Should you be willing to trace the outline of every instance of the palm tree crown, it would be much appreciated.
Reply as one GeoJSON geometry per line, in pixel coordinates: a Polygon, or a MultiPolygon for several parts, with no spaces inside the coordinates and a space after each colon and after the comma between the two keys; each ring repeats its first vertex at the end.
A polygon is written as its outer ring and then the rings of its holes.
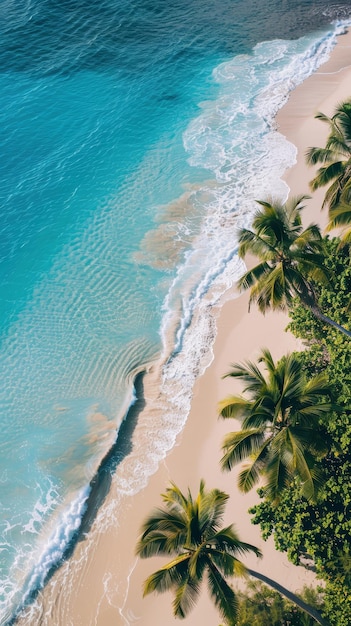
{"type": "Polygon", "coordinates": [[[244,229],[239,230],[239,256],[243,258],[248,252],[259,258],[261,262],[242,276],[238,282],[239,288],[244,289],[251,288],[250,302],[257,302],[259,308],[263,313],[270,307],[283,309],[287,308],[296,295],[311,300],[311,288],[310,284],[305,276],[314,276],[323,281],[327,281],[327,272],[323,264],[322,239],[319,229],[317,225],[311,225],[304,231],[301,219],[302,203],[307,196],[301,196],[290,200],[285,204],[257,201],[262,208],[255,213],[252,224],[252,230],[244,229]]]}
{"type": "Polygon", "coordinates": [[[166,507],[156,509],[144,522],[142,535],[137,546],[137,554],[144,558],[160,554],[174,557],[171,561],[148,578],[144,585],[144,596],[154,591],[161,592],[171,589],[175,594],[173,605],[175,616],[184,618],[196,601],[200,588],[200,584],[206,574],[210,594],[227,624],[234,626],[237,609],[236,595],[225,579],[229,576],[246,574],[246,568],[236,556],[251,552],[260,557],[260,551],[252,545],[240,541],[232,526],[221,528],[224,509],[229,496],[218,489],[205,490],[205,483],[201,481],[199,492],[195,500],[189,492],[185,496],[173,482],[162,497],[166,507]]]}
{"type": "Polygon", "coordinates": [[[329,324],[350,337],[351,332],[341,326],[320,311],[312,281],[328,283],[328,271],[324,265],[323,240],[318,226],[313,224],[304,230],[302,226],[301,213],[306,195],[288,200],[284,205],[278,202],[257,201],[261,208],[254,215],[251,230],[242,228],[239,232],[239,256],[243,258],[247,253],[251,253],[261,261],[241,277],[237,283],[240,290],[250,289],[250,304],[255,301],[263,314],[269,308],[286,310],[296,296],[319,319],[329,324]]]}
{"type": "Polygon", "coordinates": [[[325,148],[315,147],[309,148],[306,154],[307,163],[311,165],[319,164],[323,164],[318,170],[316,175],[313,179],[310,184],[312,190],[329,185],[324,199],[323,206],[327,206],[332,209],[338,206],[341,201],[351,202],[351,196],[351,101],[347,101],[338,105],[335,114],[331,117],[319,112],[316,117],[329,126],[329,133],[327,139],[325,148]]]}
{"type": "Polygon", "coordinates": [[[323,373],[307,381],[295,354],[287,355],[276,364],[268,350],[263,350],[258,361],[264,364],[266,376],[255,363],[236,364],[227,375],[242,380],[245,384],[244,392],[246,396],[230,396],[220,403],[220,415],[225,418],[232,417],[239,419],[242,423],[242,430],[227,434],[223,444],[224,455],[221,462],[223,470],[229,470],[236,464],[249,457],[250,461],[239,475],[239,488],[246,493],[255,485],[262,475],[265,479],[265,495],[274,502],[278,500],[282,489],[288,486],[295,477],[300,481],[302,494],[308,499],[315,499],[317,491],[321,483],[321,476],[317,460],[328,452],[328,444],[325,431],[320,425],[333,407],[328,399],[328,385],[323,373]]]}
{"type": "Polygon", "coordinates": [[[286,597],[311,616],[323,626],[327,626],[319,612],[276,582],[259,573],[245,567],[236,556],[252,552],[257,556],[261,556],[260,550],[251,545],[240,541],[232,526],[221,528],[224,509],[229,496],[216,488],[206,492],[205,483],[201,480],[199,492],[195,500],[189,491],[185,496],[173,482],[163,495],[165,506],[154,511],[144,522],[141,536],[135,552],[143,558],[159,555],[172,556],[171,561],[148,577],[144,584],[144,595],[154,592],[173,591],[175,595],[173,606],[176,617],[184,618],[197,599],[201,584],[206,574],[210,595],[228,626],[235,626],[238,605],[236,594],[226,581],[227,576],[238,575],[248,575],[261,580],[286,597]]]}

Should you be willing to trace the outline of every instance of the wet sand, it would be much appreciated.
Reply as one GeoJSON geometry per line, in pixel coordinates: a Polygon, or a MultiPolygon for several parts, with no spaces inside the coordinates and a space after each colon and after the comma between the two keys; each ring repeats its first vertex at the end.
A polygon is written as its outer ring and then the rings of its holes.
{"type": "MultiPolygon", "coordinates": [[[[293,336],[285,331],[288,319],[284,314],[272,313],[263,316],[253,307],[248,314],[248,298],[246,294],[224,303],[218,314],[214,358],[211,364],[195,384],[191,411],[186,425],[175,446],[142,491],[131,497],[116,500],[116,483],[115,478],[103,506],[85,539],[78,544],[73,555],[52,578],[37,600],[37,606],[19,623],[58,626],[131,626],[136,623],[145,626],[162,626],[181,623],[172,616],[171,595],[142,597],[142,580],[163,563],[161,559],[139,560],[133,555],[141,523],[153,507],[161,504],[160,496],[171,479],[184,490],[198,488],[200,479],[204,478],[208,488],[218,487],[230,494],[224,523],[234,523],[241,539],[259,546],[264,554],[263,560],[252,557],[245,560],[246,565],[273,578],[293,592],[314,581],[313,573],[290,564],[284,555],[276,552],[272,541],[262,542],[258,528],[251,524],[248,508],[258,501],[255,490],[246,495],[239,494],[236,484],[236,471],[224,475],[219,469],[220,449],[224,434],[234,429],[234,422],[217,420],[217,404],[220,399],[239,390],[231,379],[221,379],[232,363],[246,359],[255,360],[262,347],[268,347],[276,359],[288,351],[304,347],[293,336]]],[[[327,128],[313,117],[318,110],[331,115],[337,103],[351,96],[351,34],[341,35],[329,61],[292,93],[290,99],[277,116],[277,129],[298,147],[297,164],[287,172],[285,178],[293,195],[309,194],[308,183],[314,172],[304,164],[304,153],[310,145],[323,145],[327,128]]],[[[220,618],[204,589],[199,602],[185,622],[190,626],[220,623],[220,618]]],[[[315,194],[304,214],[305,226],[312,221],[325,225],[326,215],[319,211],[324,194],[323,190],[315,194]]],[[[145,404],[155,391],[155,379],[151,372],[145,378],[145,404]]]]}

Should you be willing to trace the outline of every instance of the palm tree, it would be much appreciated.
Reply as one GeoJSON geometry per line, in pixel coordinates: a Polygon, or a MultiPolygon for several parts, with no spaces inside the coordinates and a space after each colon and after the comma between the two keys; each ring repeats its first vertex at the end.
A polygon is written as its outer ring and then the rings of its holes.
{"type": "Polygon", "coordinates": [[[163,495],[165,508],[156,510],[148,517],[143,526],[143,533],[137,546],[137,554],[144,558],[159,554],[163,554],[174,557],[171,562],[150,576],[146,581],[144,587],[144,595],[157,591],[161,592],[171,589],[175,591],[175,598],[173,604],[174,614],[183,619],[194,604],[199,593],[200,585],[206,571],[209,592],[221,614],[230,626],[235,624],[235,618],[237,610],[237,599],[235,593],[225,580],[227,576],[237,575],[242,576],[246,570],[242,563],[237,559],[237,555],[253,552],[260,557],[260,551],[252,545],[240,542],[232,526],[220,528],[225,506],[229,496],[217,488],[207,492],[202,480],[197,498],[193,499],[189,490],[186,497],[173,482],[163,495]]]}
{"type": "MultiPolygon", "coordinates": [[[[200,590],[200,586],[206,574],[210,594],[225,621],[228,626],[235,626],[238,603],[236,594],[225,579],[230,576],[237,575],[242,576],[249,575],[263,578],[260,574],[246,568],[236,556],[252,552],[257,556],[261,556],[260,550],[251,545],[240,541],[232,525],[221,529],[225,505],[229,496],[216,488],[206,492],[204,481],[201,481],[198,495],[194,500],[189,489],[185,496],[173,482],[163,495],[164,507],[156,509],[145,521],[142,528],[142,534],[136,549],[137,554],[143,558],[161,555],[172,557],[171,561],[149,576],[144,584],[144,595],[154,592],[174,591],[175,595],[173,604],[174,616],[184,618],[196,602],[200,590]]],[[[327,625],[318,612],[273,581],[264,577],[266,582],[282,593],[311,615],[322,625],[327,625]]]]}
{"type": "Polygon", "coordinates": [[[255,302],[263,313],[269,308],[287,310],[296,297],[320,320],[329,324],[350,337],[351,332],[335,322],[321,312],[317,303],[317,299],[312,280],[328,283],[328,272],[324,265],[323,242],[318,226],[313,224],[306,229],[302,229],[301,213],[306,196],[300,196],[285,203],[257,201],[262,208],[255,213],[252,224],[252,230],[244,229],[239,230],[239,256],[243,259],[248,252],[260,259],[259,264],[246,272],[237,282],[240,290],[251,288],[250,303],[255,302]]]}
{"type": "Polygon", "coordinates": [[[322,113],[318,113],[315,117],[328,125],[329,131],[325,148],[315,147],[309,148],[306,154],[306,160],[309,165],[323,164],[318,170],[310,185],[313,191],[323,186],[330,185],[326,193],[323,206],[328,206],[330,210],[338,206],[342,200],[350,204],[351,197],[351,101],[346,101],[338,105],[334,115],[330,117],[322,113]]]}
{"type": "Polygon", "coordinates": [[[244,364],[235,364],[227,375],[241,380],[245,385],[244,392],[246,396],[230,396],[220,403],[220,415],[224,418],[237,418],[243,423],[240,431],[229,433],[225,438],[223,444],[224,455],[221,461],[222,469],[230,471],[232,467],[245,459],[250,458],[249,464],[241,471],[238,481],[239,488],[244,492],[249,492],[263,475],[265,481],[264,492],[266,497],[277,503],[282,490],[288,486],[296,477],[299,482],[302,496],[314,501],[322,482],[322,476],[317,461],[328,453],[329,448],[327,436],[320,424],[328,413],[334,408],[327,396],[329,395],[328,384],[324,374],[320,374],[308,380],[302,371],[300,363],[294,353],[284,357],[276,364],[270,352],[265,348],[259,359],[266,371],[265,376],[257,365],[249,361],[244,364]]]}

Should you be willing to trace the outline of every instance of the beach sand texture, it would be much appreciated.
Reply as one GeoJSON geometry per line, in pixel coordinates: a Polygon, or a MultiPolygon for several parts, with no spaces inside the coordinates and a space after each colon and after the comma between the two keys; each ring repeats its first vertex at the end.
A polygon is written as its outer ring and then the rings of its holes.
{"type": "MultiPolygon", "coordinates": [[[[276,359],[288,351],[302,348],[301,343],[285,330],[289,318],[282,314],[272,313],[262,316],[254,306],[248,314],[248,295],[244,294],[224,303],[218,314],[214,358],[202,377],[195,383],[192,407],[187,423],[175,446],[141,492],[124,500],[123,510],[116,510],[113,484],[103,506],[105,516],[96,518],[86,539],[78,544],[73,555],[52,578],[36,601],[40,609],[26,615],[19,623],[59,626],[130,626],[137,624],[144,626],[162,626],[179,623],[172,615],[171,594],[151,595],[142,599],[142,581],[153,571],[162,565],[162,559],[139,560],[133,555],[141,523],[152,508],[161,504],[161,494],[171,479],[184,491],[189,486],[193,491],[197,490],[201,477],[209,488],[217,487],[231,494],[224,519],[226,524],[234,523],[241,539],[260,547],[264,555],[262,561],[253,556],[244,560],[247,565],[271,577],[294,592],[298,591],[306,584],[314,584],[314,574],[289,563],[285,555],[275,552],[273,542],[262,542],[258,528],[251,524],[248,508],[258,501],[255,490],[246,495],[239,494],[236,484],[236,471],[224,475],[219,468],[221,442],[225,433],[236,428],[234,422],[217,421],[217,402],[228,394],[240,390],[231,379],[220,378],[230,369],[231,363],[248,359],[255,360],[262,347],[268,347],[276,359]],[[115,523],[103,530],[101,519],[115,518],[115,523]]],[[[278,130],[298,147],[298,162],[285,176],[292,195],[309,194],[308,184],[313,171],[304,164],[304,152],[310,145],[323,145],[327,130],[322,123],[313,119],[317,111],[332,114],[336,104],[351,96],[351,33],[340,36],[329,61],[294,91],[277,117],[278,130]]],[[[185,622],[189,625],[218,625],[221,621],[204,588],[199,602],[185,622]]],[[[325,225],[326,214],[319,211],[324,194],[322,190],[314,194],[304,214],[305,226],[312,221],[325,225]]],[[[145,402],[154,393],[152,372],[145,377],[145,402]]]]}

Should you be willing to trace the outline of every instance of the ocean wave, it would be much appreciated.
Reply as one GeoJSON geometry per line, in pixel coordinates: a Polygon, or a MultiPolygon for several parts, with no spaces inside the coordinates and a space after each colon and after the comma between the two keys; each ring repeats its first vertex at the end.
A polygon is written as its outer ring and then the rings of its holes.
{"type": "MultiPolygon", "coordinates": [[[[42,499],[38,500],[33,510],[29,515],[27,523],[21,528],[21,534],[27,534],[28,538],[22,549],[20,542],[16,543],[18,547],[9,576],[1,580],[0,589],[0,616],[3,624],[12,623],[14,617],[22,608],[44,584],[50,571],[59,563],[78,529],[79,529],[89,493],[89,487],[85,487],[72,497],[70,504],[60,508],[58,494],[52,486],[46,490],[42,499]],[[57,511],[51,518],[48,527],[47,522],[48,514],[57,511]],[[30,542],[29,535],[36,536],[36,540],[30,542]],[[14,615],[12,607],[17,607],[14,615]]],[[[6,550],[6,545],[1,547],[6,550]]]]}

